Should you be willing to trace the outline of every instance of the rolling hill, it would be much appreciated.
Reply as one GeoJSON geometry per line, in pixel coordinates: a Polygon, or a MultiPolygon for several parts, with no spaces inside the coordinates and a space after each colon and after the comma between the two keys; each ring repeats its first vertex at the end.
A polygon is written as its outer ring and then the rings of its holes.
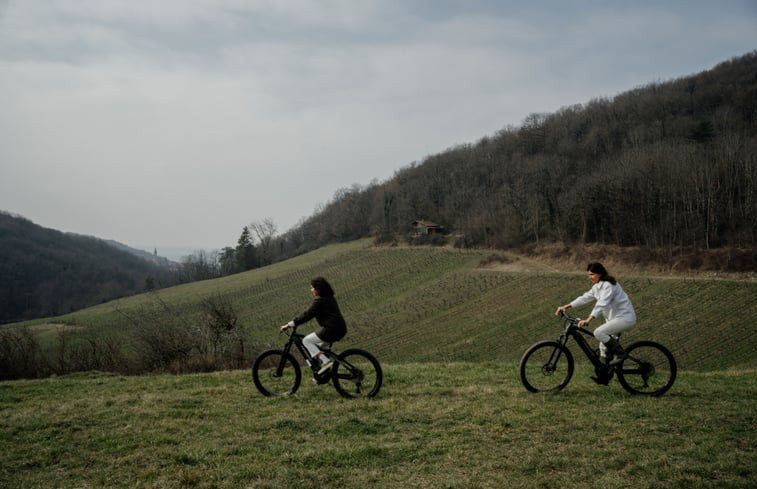
{"type": "MultiPolygon", "coordinates": [[[[576,297],[590,286],[581,268],[568,263],[560,269],[517,255],[500,255],[492,262],[491,251],[430,247],[373,247],[368,239],[339,245],[334,245],[270,266],[219,279],[181,285],[104,304],[49,320],[26,323],[54,352],[58,330],[51,323],[63,325],[71,332],[70,345],[77,338],[120,346],[122,363],[113,369],[138,372],[145,355],[145,338],[154,346],[158,336],[143,336],[147,333],[188,332],[199,356],[209,353],[200,340],[206,318],[203,305],[209,298],[227,305],[236,319],[235,338],[245,344],[240,366],[246,368],[259,350],[284,343],[277,328],[309,305],[308,279],[319,274],[327,277],[334,286],[349,327],[348,337],[337,345],[337,350],[357,345],[372,351],[385,363],[470,361],[517,361],[527,347],[538,340],[556,337],[560,331],[559,321],[552,315],[556,305],[576,297]]],[[[627,343],[637,339],[655,339],[668,346],[676,355],[681,369],[708,370],[757,368],[757,336],[754,324],[757,317],[757,285],[754,281],[691,277],[659,277],[631,272],[615,273],[636,306],[640,322],[623,339],[627,343]]],[[[151,365],[154,371],[166,366],[151,365]]]]}
{"type": "Polygon", "coordinates": [[[67,313],[95,304],[143,291],[150,286],[166,285],[170,277],[170,268],[167,260],[152,256],[137,256],[137,251],[111,241],[44,228],[22,217],[0,211],[0,323],[67,313]]]}

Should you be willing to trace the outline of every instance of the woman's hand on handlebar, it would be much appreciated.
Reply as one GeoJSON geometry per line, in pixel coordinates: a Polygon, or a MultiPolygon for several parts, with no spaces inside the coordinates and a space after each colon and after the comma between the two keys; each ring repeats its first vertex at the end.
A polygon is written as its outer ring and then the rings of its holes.
{"type": "Polygon", "coordinates": [[[584,326],[588,326],[593,319],[593,316],[590,315],[588,318],[581,320],[578,321],[577,326],[580,328],[584,326]]]}
{"type": "Polygon", "coordinates": [[[574,325],[580,328],[588,325],[593,318],[593,316],[589,316],[589,318],[582,320],[578,318],[573,318],[567,315],[566,310],[572,307],[570,304],[566,304],[558,307],[555,312],[555,316],[560,316],[570,320],[574,325]]]}
{"type": "Polygon", "coordinates": [[[289,329],[290,329],[290,325],[289,324],[285,324],[280,327],[280,334],[283,333],[289,329]]]}
{"type": "Polygon", "coordinates": [[[565,304],[567,305],[560,306],[556,309],[555,314],[555,316],[559,316],[564,315],[566,310],[570,308],[572,306],[569,304],[565,304]]]}

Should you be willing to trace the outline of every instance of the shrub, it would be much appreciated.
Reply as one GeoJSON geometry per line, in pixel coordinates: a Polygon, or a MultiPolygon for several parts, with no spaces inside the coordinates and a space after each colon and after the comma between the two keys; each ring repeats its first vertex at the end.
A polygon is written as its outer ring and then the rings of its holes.
{"type": "Polygon", "coordinates": [[[41,356],[39,344],[30,330],[24,328],[22,329],[0,330],[0,380],[8,380],[22,378],[37,378],[42,370],[41,356]]]}

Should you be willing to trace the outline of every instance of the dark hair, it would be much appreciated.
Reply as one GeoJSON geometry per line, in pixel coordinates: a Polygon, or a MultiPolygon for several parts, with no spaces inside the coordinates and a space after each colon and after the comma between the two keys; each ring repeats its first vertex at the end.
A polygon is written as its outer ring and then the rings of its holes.
{"type": "Polygon", "coordinates": [[[318,292],[318,295],[322,297],[330,297],[335,295],[334,290],[325,278],[321,277],[317,277],[311,280],[311,286],[315,288],[318,292]]]}
{"type": "Polygon", "coordinates": [[[605,268],[601,263],[597,262],[587,264],[587,271],[600,275],[600,281],[607,281],[614,285],[616,284],[616,279],[612,276],[610,276],[605,268]]]}

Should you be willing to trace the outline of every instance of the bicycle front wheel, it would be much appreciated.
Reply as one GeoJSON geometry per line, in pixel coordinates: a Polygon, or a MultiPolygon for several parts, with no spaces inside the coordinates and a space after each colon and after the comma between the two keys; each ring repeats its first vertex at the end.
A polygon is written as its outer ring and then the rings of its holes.
{"type": "Polygon", "coordinates": [[[525,388],[531,392],[539,392],[558,391],[562,389],[568,384],[572,377],[574,369],[574,360],[569,350],[556,341],[542,341],[531,346],[523,355],[520,362],[520,379],[525,388]]]}
{"type": "Polygon", "coordinates": [[[620,383],[624,389],[633,394],[656,396],[662,395],[670,389],[674,382],[677,374],[677,365],[672,353],[663,346],[653,341],[641,341],[631,344],[626,350],[627,356],[620,365],[615,368],[620,383]]]}
{"type": "Polygon", "coordinates": [[[255,361],[252,368],[252,375],[253,381],[256,387],[263,395],[268,397],[289,395],[296,392],[300,384],[302,376],[300,366],[292,355],[281,350],[269,350],[260,354],[255,361]]]}
{"type": "Polygon", "coordinates": [[[337,361],[331,371],[333,384],[338,393],[345,398],[372,398],[377,394],[382,384],[383,376],[381,367],[377,359],[369,352],[359,349],[348,349],[340,354],[337,361]]]}

